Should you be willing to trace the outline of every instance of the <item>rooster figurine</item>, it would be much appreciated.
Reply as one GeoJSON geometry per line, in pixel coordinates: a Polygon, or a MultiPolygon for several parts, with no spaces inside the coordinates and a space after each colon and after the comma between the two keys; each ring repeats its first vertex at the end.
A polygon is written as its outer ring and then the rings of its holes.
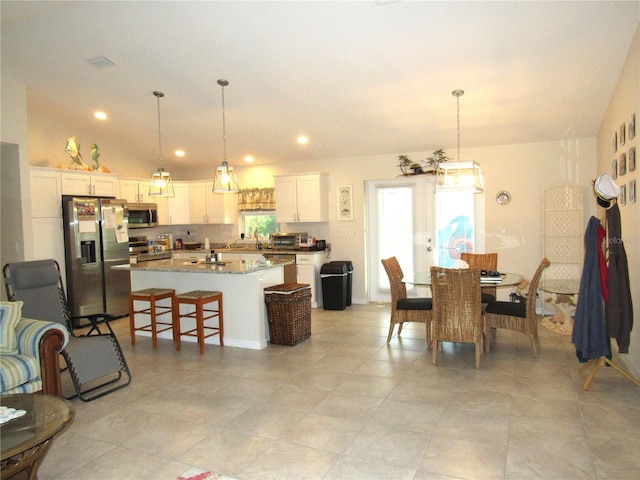
{"type": "Polygon", "coordinates": [[[91,157],[94,162],[95,162],[95,166],[94,168],[95,170],[99,170],[100,166],[99,161],[100,154],[98,145],[94,143],[95,144],[91,144],[90,149],[91,147],[91,157]]]}
{"type": "Polygon", "coordinates": [[[86,166],[83,161],[82,156],[79,150],[80,148],[79,142],[77,136],[73,136],[68,138],[65,150],[67,154],[71,157],[72,162],[78,165],[84,169],[86,166]]]}

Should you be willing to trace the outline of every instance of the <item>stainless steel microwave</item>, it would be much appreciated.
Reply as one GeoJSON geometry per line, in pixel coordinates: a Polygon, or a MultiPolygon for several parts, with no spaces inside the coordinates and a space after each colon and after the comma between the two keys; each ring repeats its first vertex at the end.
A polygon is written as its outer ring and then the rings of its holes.
{"type": "Polygon", "coordinates": [[[300,248],[300,244],[306,244],[308,239],[308,233],[277,233],[272,235],[271,240],[271,245],[272,249],[277,250],[295,250],[300,248]]]}
{"type": "Polygon", "coordinates": [[[156,203],[128,203],[129,218],[128,227],[129,229],[138,228],[146,228],[158,226],[158,208],[156,203]]]}

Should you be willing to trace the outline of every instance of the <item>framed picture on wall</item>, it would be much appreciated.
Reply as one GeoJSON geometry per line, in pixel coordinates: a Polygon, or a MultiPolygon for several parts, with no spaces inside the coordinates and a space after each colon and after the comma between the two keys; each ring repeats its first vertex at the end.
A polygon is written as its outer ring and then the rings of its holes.
{"type": "Polygon", "coordinates": [[[636,201],[636,181],[635,179],[631,181],[630,181],[628,186],[629,190],[629,202],[631,203],[635,203],[636,201]]]}
{"type": "Polygon", "coordinates": [[[626,203],[626,194],[627,196],[626,188],[626,184],[622,184],[621,186],[620,184],[620,194],[618,198],[618,203],[619,201],[620,205],[625,205],[626,203]]]}
{"type": "Polygon", "coordinates": [[[617,145],[618,147],[617,140],[617,132],[614,132],[612,136],[612,151],[614,154],[617,150],[617,145]]]}
{"type": "Polygon", "coordinates": [[[352,186],[350,185],[337,186],[338,215],[338,221],[353,221],[353,209],[352,186]]]}
{"type": "Polygon", "coordinates": [[[619,146],[623,146],[625,143],[625,124],[624,122],[620,125],[619,129],[618,142],[619,146]]]}
{"type": "Polygon", "coordinates": [[[619,157],[618,162],[618,172],[619,176],[622,176],[626,174],[627,170],[627,164],[626,162],[627,158],[626,153],[622,153],[619,157]]]}
{"type": "Polygon", "coordinates": [[[618,173],[618,164],[617,159],[614,158],[612,161],[611,165],[611,169],[612,173],[611,175],[613,180],[617,179],[618,173]]]}
{"type": "Polygon", "coordinates": [[[636,148],[632,146],[629,150],[628,157],[628,172],[632,172],[636,170],[636,148]]]}
{"type": "Polygon", "coordinates": [[[635,113],[632,113],[630,117],[628,127],[628,137],[631,141],[635,136],[635,113]]]}

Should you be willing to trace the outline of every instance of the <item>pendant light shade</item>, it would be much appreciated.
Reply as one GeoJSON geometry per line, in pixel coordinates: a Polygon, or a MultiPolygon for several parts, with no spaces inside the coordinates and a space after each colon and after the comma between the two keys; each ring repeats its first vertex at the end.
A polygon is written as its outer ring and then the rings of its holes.
{"type": "Polygon", "coordinates": [[[213,193],[234,193],[239,191],[239,186],[236,173],[234,168],[228,165],[229,162],[223,161],[221,165],[216,168],[214,179],[213,193]]]}
{"type": "Polygon", "coordinates": [[[436,184],[436,190],[443,191],[453,191],[457,190],[464,191],[472,191],[475,193],[482,193],[484,189],[482,173],[479,164],[474,161],[460,161],[460,120],[459,97],[465,94],[463,90],[454,90],[451,94],[457,98],[457,162],[445,162],[440,164],[437,171],[436,184]]]}
{"type": "Polygon", "coordinates": [[[237,176],[234,167],[230,166],[227,161],[226,136],[226,125],[224,93],[224,88],[229,85],[228,80],[220,79],[216,82],[221,86],[222,96],[222,118],[223,146],[224,152],[222,164],[216,168],[214,176],[213,191],[215,193],[235,193],[239,192],[239,186],[237,176]]]}
{"type": "Polygon", "coordinates": [[[161,129],[160,112],[160,100],[164,95],[164,93],[159,91],[154,91],[153,94],[157,99],[158,123],[159,166],[158,171],[153,172],[151,178],[149,186],[149,196],[154,197],[173,197],[175,194],[172,179],[170,173],[165,171],[162,165],[161,129]]]}

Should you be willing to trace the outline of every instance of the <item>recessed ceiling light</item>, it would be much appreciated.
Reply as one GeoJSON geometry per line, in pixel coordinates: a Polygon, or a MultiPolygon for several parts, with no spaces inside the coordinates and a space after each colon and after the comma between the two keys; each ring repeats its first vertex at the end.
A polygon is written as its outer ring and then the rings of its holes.
{"type": "Polygon", "coordinates": [[[254,157],[249,155],[245,157],[244,160],[249,163],[253,163],[254,161],[254,157]]]}
{"type": "Polygon", "coordinates": [[[297,142],[300,144],[307,144],[309,140],[307,136],[301,135],[299,137],[298,135],[297,142]]]}
{"type": "Polygon", "coordinates": [[[178,157],[184,157],[185,155],[185,151],[181,149],[177,149],[176,151],[175,149],[175,155],[178,157]]]}
{"type": "Polygon", "coordinates": [[[96,111],[93,116],[97,119],[102,120],[106,120],[107,118],[107,114],[104,112],[100,111],[96,111]]]}

